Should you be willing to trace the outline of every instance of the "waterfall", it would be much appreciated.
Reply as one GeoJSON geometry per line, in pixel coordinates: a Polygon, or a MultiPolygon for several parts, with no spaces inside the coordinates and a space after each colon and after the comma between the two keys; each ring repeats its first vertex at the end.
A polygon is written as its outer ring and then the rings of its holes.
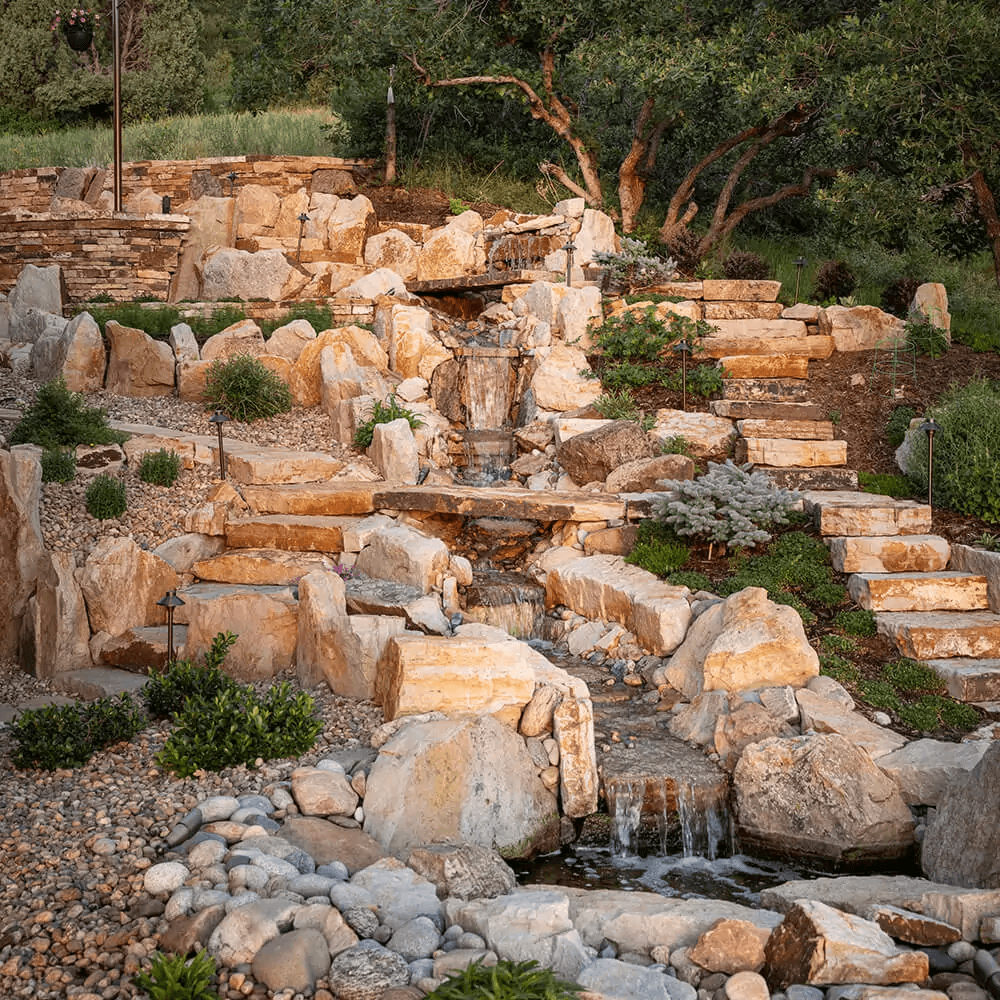
{"type": "Polygon", "coordinates": [[[517,574],[477,570],[473,584],[467,588],[465,618],[469,620],[497,626],[516,637],[526,639],[539,636],[544,618],[544,589],[534,582],[517,574]]]}
{"type": "Polygon", "coordinates": [[[637,838],[646,787],[646,782],[642,779],[615,781],[606,788],[606,793],[608,808],[611,819],[611,851],[616,855],[633,853],[637,845],[637,838]]]}
{"type": "Polygon", "coordinates": [[[467,348],[463,357],[466,373],[467,397],[467,416],[466,423],[469,430],[495,430],[504,428],[507,424],[511,401],[510,378],[510,357],[499,354],[491,349],[467,348]]]}
{"type": "Polygon", "coordinates": [[[680,782],[676,788],[678,818],[680,823],[683,853],[685,857],[701,856],[715,861],[718,857],[731,855],[734,851],[733,821],[725,798],[698,796],[694,787],[690,782],[680,782]]]}

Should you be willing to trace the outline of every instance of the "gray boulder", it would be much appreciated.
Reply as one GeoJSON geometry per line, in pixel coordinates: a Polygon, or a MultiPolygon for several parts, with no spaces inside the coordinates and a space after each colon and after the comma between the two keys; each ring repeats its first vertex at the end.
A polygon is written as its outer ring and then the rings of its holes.
{"type": "Polygon", "coordinates": [[[612,471],[628,463],[654,456],[654,448],[647,435],[635,421],[617,420],[592,430],[583,432],[560,444],[557,451],[557,459],[576,484],[581,485],[596,481],[605,481],[612,471]]]}
{"type": "Polygon", "coordinates": [[[356,947],[343,952],[335,958],[331,964],[328,975],[330,989],[339,1000],[380,1000],[385,992],[394,987],[401,987],[409,984],[410,970],[406,960],[400,955],[380,946],[370,947],[356,947]]]}

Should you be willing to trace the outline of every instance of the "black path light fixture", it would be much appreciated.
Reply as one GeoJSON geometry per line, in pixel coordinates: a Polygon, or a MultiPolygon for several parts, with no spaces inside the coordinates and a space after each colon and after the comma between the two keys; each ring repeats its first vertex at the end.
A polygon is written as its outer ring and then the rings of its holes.
{"type": "Polygon", "coordinates": [[[685,337],[677,342],[672,349],[680,354],[682,362],[682,410],[686,412],[686,391],[687,361],[688,355],[692,349],[691,345],[685,337]]]}
{"type": "Polygon", "coordinates": [[[175,657],[174,636],[174,614],[176,608],[184,606],[186,602],[177,595],[176,589],[170,589],[156,604],[165,608],[167,613],[168,643],[168,665],[174,662],[175,657]]]}
{"type": "Polygon", "coordinates": [[[574,254],[577,249],[571,238],[565,245],[564,249],[566,253],[566,269],[565,282],[567,287],[572,287],[572,278],[574,262],[574,254]]]}
{"type": "Polygon", "coordinates": [[[795,303],[798,303],[799,299],[800,281],[803,269],[808,262],[806,258],[799,256],[794,262],[796,269],[795,303]]]}
{"type": "Polygon", "coordinates": [[[237,171],[233,170],[226,176],[230,183],[230,197],[234,196],[235,188],[235,184],[238,177],[237,171]]]}
{"type": "Polygon", "coordinates": [[[309,217],[304,211],[298,215],[298,220],[300,223],[297,248],[297,262],[300,262],[301,258],[301,246],[304,233],[305,225],[309,220],[309,217]]]}
{"type": "Polygon", "coordinates": [[[121,91],[121,78],[122,74],[120,32],[119,0],[112,0],[112,66],[113,88],[113,196],[115,213],[122,213],[123,185],[122,181],[123,159],[121,91]]]}
{"type": "Polygon", "coordinates": [[[219,464],[220,468],[220,478],[226,479],[226,459],[224,450],[223,433],[223,425],[230,419],[221,409],[217,409],[209,419],[209,423],[216,426],[218,438],[219,464]]]}
{"type": "Polygon", "coordinates": [[[919,425],[919,429],[926,432],[928,436],[928,459],[927,464],[928,486],[927,502],[928,506],[932,506],[933,468],[933,457],[934,437],[935,433],[943,429],[932,417],[928,417],[919,425]]]}

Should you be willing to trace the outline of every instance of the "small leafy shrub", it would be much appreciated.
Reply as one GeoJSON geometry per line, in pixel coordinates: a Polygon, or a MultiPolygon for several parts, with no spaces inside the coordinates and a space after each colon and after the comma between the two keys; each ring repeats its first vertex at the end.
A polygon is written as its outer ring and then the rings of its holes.
{"type": "Polygon", "coordinates": [[[870,610],[858,609],[846,609],[837,613],[834,618],[834,624],[849,635],[860,637],[874,637],[877,632],[874,614],[870,610]]]}
{"type": "Polygon", "coordinates": [[[133,983],[146,993],[150,1000],[216,1000],[217,994],[210,990],[211,981],[215,971],[214,961],[204,950],[200,950],[189,961],[182,955],[167,956],[158,951],[154,953],[150,973],[140,972],[133,977],[133,983]]]}
{"type": "Polygon", "coordinates": [[[628,389],[606,391],[593,402],[594,407],[603,418],[614,420],[623,419],[639,421],[643,414],[637,405],[634,398],[628,389]]]}
{"type": "Polygon", "coordinates": [[[903,441],[912,420],[917,415],[911,406],[902,405],[894,407],[886,426],[886,432],[890,445],[894,448],[898,448],[903,441]]]}
{"type": "Polygon", "coordinates": [[[223,409],[232,419],[247,422],[271,417],[291,409],[292,405],[291,390],[277,374],[266,367],[260,359],[250,354],[240,354],[225,360],[219,359],[213,362],[206,375],[205,398],[212,407],[223,409]]]}
{"type": "Polygon", "coordinates": [[[179,476],[181,465],[181,458],[176,452],[160,448],[157,452],[145,452],[140,461],[138,472],[140,479],[145,482],[163,486],[172,486],[179,476]]]}
{"type": "Polygon", "coordinates": [[[765,280],[770,278],[771,270],[767,261],[757,253],[746,251],[734,251],[726,256],[722,262],[723,275],[730,280],[765,280]]]}
{"type": "Polygon", "coordinates": [[[902,703],[894,686],[886,680],[863,680],[858,682],[858,686],[865,700],[871,707],[888,711],[899,712],[902,703]]]}
{"type": "Polygon", "coordinates": [[[75,452],[70,449],[51,448],[43,451],[41,457],[41,464],[42,482],[53,482],[68,483],[74,479],[76,472],[76,465],[75,452]]]}
{"type": "Polygon", "coordinates": [[[752,547],[771,538],[767,526],[787,523],[796,497],[789,491],[773,487],[766,475],[760,471],[751,473],[727,459],[725,465],[709,462],[709,472],[694,480],[669,481],[664,488],[678,494],[677,499],[667,500],[659,518],[681,536],[699,536],[710,542],[728,544],[734,547],[752,547]]]}
{"type": "Polygon", "coordinates": [[[592,261],[604,268],[607,283],[618,285],[623,285],[629,290],[668,281],[677,275],[677,264],[670,258],[664,260],[649,253],[647,245],[641,240],[630,237],[622,237],[620,243],[621,249],[617,252],[594,252],[592,261]]]}
{"type": "MultiPolygon", "coordinates": [[[[688,369],[686,382],[687,392],[707,399],[721,394],[724,388],[723,371],[716,365],[702,363],[688,369]]],[[[678,368],[665,374],[661,380],[661,384],[670,391],[681,392],[684,386],[683,371],[678,368]]]]}
{"type": "Polygon", "coordinates": [[[692,449],[691,442],[682,435],[664,437],[661,442],[660,447],[661,454],[677,454],[689,457],[692,457],[692,449]]]}
{"type": "Polygon", "coordinates": [[[914,495],[914,485],[907,477],[888,474],[860,472],[859,470],[858,475],[859,486],[861,491],[879,495],[901,498],[907,498],[914,495]]]}
{"type": "Polygon", "coordinates": [[[680,569],[684,566],[690,557],[690,549],[665,525],[652,519],[645,519],[638,524],[636,543],[625,561],[630,564],[639,566],[659,576],[666,576],[680,569]]]}
{"type": "Polygon", "coordinates": [[[858,682],[860,678],[860,673],[857,667],[849,660],[835,653],[821,653],[819,657],[820,673],[830,677],[844,685],[858,682]]]}
{"type": "Polygon", "coordinates": [[[48,449],[86,444],[90,445],[124,443],[128,435],[110,428],[104,409],[86,406],[81,394],[71,392],[61,377],[43,385],[39,390],[35,401],[11,431],[10,444],[32,443],[48,449]]]}
{"type": "Polygon", "coordinates": [[[674,340],[665,322],[655,317],[655,308],[651,307],[643,311],[631,310],[608,317],[594,332],[593,339],[596,348],[607,359],[630,362],[659,360],[660,353],[674,340]]]}
{"type": "Polygon", "coordinates": [[[949,346],[947,335],[945,331],[926,321],[908,320],[905,324],[906,344],[920,355],[935,359],[945,354],[949,346]]]}
{"type": "Polygon", "coordinates": [[[849,297],[857,285],[856,275],[844,261],[827,261],[822,264],[815,274],[813,288],[813,299],[822,302],[849,297]]]}
{"type": "MultiPolygon", "coordinates": [[[[1000,523],[1000,395],[996,384],[982,379],[975,379],[962,386],[949,388],[933,411],[933,416],[942,429],[934,435],[934,502],[956,511],[976,517],[990,524],[1000,523]]],[[[926,493],[928,443],[926,434],[916,435],[907,473],[915,480],[920,491],[926,493]]]]}
{"type": "Polygon", "coordinates": [[[993,551],[1000,551],[1000,536],[990,532],[982,532],[975,540],[973,544],[977,547],[993,551]]]}
{"type": "Polygon", "coordinates": [[[891,281],[881,294],[881,307],[884,311],[903,319],[908,317],[913,299],[916,292],[922,282],[918,279],[906,277],[900,277],[891,281]]]}
{"type": "Polygon", "coordinates": [[[126,488],[124,482],[108,472],[95,477],[88,486],[85,493],[85,502],[88,513],[97,520],[103,520],[119,518],[124,514],[127,508],[126,488]]]}
{"type": "Polygon", "coordinates": [[[212,700],[220,692],[236,685],[236,681],[223,672],[221,667],[228,652],[238,638],[233,632],[223,632],[215,636],[203,658],[203,664],[199,667],[189,660],[175,660],[161,673],[153,674],[142,689],[142,696],[149,714],[155,718],[174,718],[181,713],[189,699],[212,700]]]}
{"type": "Polygon", "coordinates": [[[126,692],[117,698],[103,698],[89,703],[83,702],[62,706],[47,706],[22,713],[10,728],[16,747],[11,759],[16,767],[50,770],[79,767],[86,763],[94,752],[117,743],[129,740],[147,725],[146,715],[126,692]]]}
{"type": "Polygon", "coordinates": [[[367,448],[371,445],[375,426],[384,423],[388,423],[401,418],[406,419],[412,430],[422,425],[422,420],[414,413],[400,404],[393,393],[388,398],[384,403],[376,400],[373,407],[372,415],[357,428],[354,439],[355,447],[363,449],[367,448]]]}
{"type": "Polygon", "coordinates": [[[837,653],[854,652],[858,649],[858,640],[851,636],[841,635],[834,633],[829,633],[821,637],[820,642],[820,646],[824,651],[837,653]]]}
{"type": "Polygon", "coordinates": [[[679,570],[671,573],[667,576],[667,582],[675,586],[686,586],[693,594],[700,591],[713,592],[713,581],[704,574],[694,571],[679,570]]]}
{"type": "Polygon", "coordinates": [[[626,362],[605,367],[601,370],[600,377],[603,388],[610,392],[632,388],[638,388],[652,384],[661,376],[657,368],[626,362]]]}
{"type": "Polygon", "coordinates": [[[558,979],[551,969],[540,967],[536,961],[515,962],[501,959],[495,966],[487,967],[476,961],[461,971],[449,974],[448,978],[427,996],[427,1000],[573,1000],[583,989],[576,984],[558,979]]]}
{"type": "Polygon", "coordinates": [[[944,691],[945,686],[942,680],[927,664],[907,658],[901,658],[886,664],[882,668],[882,676],[900,690],[910,692],[918,692],[939,693],[944,691]]]}

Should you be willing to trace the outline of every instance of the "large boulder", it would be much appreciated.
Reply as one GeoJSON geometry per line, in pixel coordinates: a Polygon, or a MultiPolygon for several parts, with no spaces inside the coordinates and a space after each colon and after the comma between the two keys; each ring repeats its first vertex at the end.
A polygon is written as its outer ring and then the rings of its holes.
{"type": "Polygon", "coordinates": [[[737,435],[733,421],[706,413],[667,409],[661,409],[656,412],[656,422],[650,432],[651,438],[662,444],[679,437],[688,443],[692,456],[699,458],[718,458],[729,454],[731,446],[737,435]]]}
{"type": "Polygon", "coordinates": [[[405,280],[416,278],[419,247],[406,233],[396,229],[390,229],[370,237],[365,245],[364,256],[365,263],[374,269],[383,268],[391,269],[405,280]]]}
{"type": "Polygon", "coordinates": [[[1000,743],[994,742],[973,770],[955,780],[940,799],[936,812],[928,825],[922,848],[921,864],[928,877],[936,881],[963,886],[985,888],[1000,888],[1000,743]]]}
{"type": "Polygon", "coordinates": [[[9,294],[9,307],[14,321],[12,327],[16,325],[16,319],[31,310],[57,315],[62,315],[62,275],[59,265],[39,266],[28,263],[21,270],[13,288],[9,294]]]}
{"type": "Polygon", "coordinates": [[[184,212],[191,221],[191,227],[186,235],[177,270],[171,284],[170,301],[202,301],[202,294],[199,267],[203,256],[209,247],[232,247],[235,242],[235,199],[228,197],[220,197],[207,193],[184,205],[184,212]]]}
{"type": "Polygon", "coordinates": [[[690,480],[694,478],[694,460],[688,456],[679,454],[667,454],[628,462],[612,470],[605,481],[605,490],[610,493],[644,492],[657,489],[660,480],[690,480]]]}
{"type": "Polygon", "coordinates": [[[819,672],[818,656],[810,645],[798,613],[792,608],[771,602],[763,588],[747,588],[710,607],[696,619],[665,670],[665,679],[676,689],[690,698],[704,691],[719,689],[738,691],[782,685],[802,686],[819,672]]]}
{"type": "Polygon", "coordinates": [[[625,420],[615,420],[598,428],[576,435],[560,444],[557,450],[557,459],[573,480],[581,485],[595,481],[605,481],[611,472],[628,463],[653,457],[654,449],[647,435],[635,421],[625,420]]]}
{"type": "Polygon", "coordinates": [[[538,351],[540,362],[532,377],[530,387],[537,405],[543,409],[563,412],[584,407],[594,402],[601,394],[600,381],[580,374],[589,370],[589,365],[582,350],[563,344],[557,344],[551,348],[538,351]]]}
{"type": "Polygon", "coordinates": [[[318,406],[324,399],[324,382],[330,382],[331,386],[327,388],[327,403],[332,405],[335,396],[342,400],[362,395],[385,396],[386,388],[378,373],[387,369],[386,355],[369,332],[355,326],[325,330],[304,345],[291,369],[289,383],[295,402],[303,407],[318,406]],[[341,380],[357,383],[360,391],[354,396],[333,391],[332,383],[341,380]],[[323,368],[323,352],[329,348],[334,349],[334,355],[328,358],[325,379],[323,368]]]}
{"type": "MultiPolygon", "coordinates": [[[[396,304],[385,310],[379,310],[378,320],[384,318],[384,326],[388,348],[388,357],[391,368],[403,378],[418,376],[429,381],[436,367],[452,357],[451,352],[435,337],[433,319],[429,312],[421,307],[396,304]]],[[[377,331],[382,325],[377,323],[377,331]]]]}
{"type": "Polygon", "coordinates": [[[417,722],[406,725],[384,745],[367,779],[364,830],[393,854],[430,842],[456,840],[497,849],[507,857],[527,856],[555,846],[558,841],[557,797],[545,787],[523,740],[512,729],[490,717],[417,722]]]}
{"type": "Polygon", "coordinates": [[[334,262],[363,264],[363,253],[366,240],[375,223],[375,214],[373,206],[369,199],[361,194],[351,198],[339,198],[329,195],[315,194],[309,211],[310,221],[307,225],[306,235],[320,237],[324,242],[334,262]]]}
{"type": "Polygon", "coordinates": [[[412,430],[407,419],[402,417],[387,423],[377,424],[373,430],[372,443],[368,450],[368,454],[382,478],[388,482],[416,485],[419,469],[419,455],[416,441],[412,430]]]}
{"type": "MultiPolygon", "coordinates": [[[[485,266],[485,256],[481,232],[470,231],[470,226],[458,216],[446,225],[433,231],[423,243],[417,259],[417,277],[420,281],[452,278],[481,271],[485,266]]],[[[473,212],[462,213],[474,222],[473,217],[480,218],[473,212]]],[[[483,227],[479,218],[479,231],[483,227]]]]}
{"type": "Polygon", "coordinates": [[[105,324],[105,332],[110,344],[110,352],[105,387],[108,392],[124,396],[154,396],[173,395],[175,382],[174,371],[175,365],[173,351],[166,342],[154,340],[141,330],[122,326],[113,320],[105,324]]]}
{"type": "Polygon", "coordinates": [[[358,556],[356,567],[358,572],[366,576],[403,583],[417,588],[424,593],[430,592],[447,569],[449,556],[447,547],[440,539],[424,535],[404,525],[395,525],[376,532],[358,556]]]}
{"type": "Polygon", "coordinates": [[[904,856],[912,847],[914,821],[894,782],[879,770],[866,753],[838,734],[808,734],[791,739],[771,738],[746,748],[734,770],[733,781],[741,842],[778,852],[841,861],[860,861],[904,856]]]}
{"type": "Polygon", "coordinates": [[[49,566],[39,579],[35,600],[32,605],[35,659],[34,672],[39,678],[50,678],[64,672],[90,666],[90,627],[82,591],[75,577],[75,558],[71,552],[52,552],[49,557],[49,566]]]}
{"type": "Polygon", "coordinates": [[[928,282],[920,285],[917,289],[910,307],[910,312],[949,334],[950,341],[951,318],[946,287],[940,283],[928,282]]]}
{"type": "Polygon", "coordinates": [[[265,353],[266,346],[261,329],[253,320],[245,319],[232,324],[206,340],[201,349],[201,361],[226,360],[238,355],[260,355],[265,353]]]}
{"type": "Polygon", "coordinates": [[[836,351],[843,352],[872,350],[878,347],[885,349],[905,341],[904,321],[873,306],[846,307],[837,305],[820,310],[818,327],[820,336],[832,336],[836,351]]]}
{"type": "Polygon", "coordinates": [[[75,392],[91,392],[100,390],[104,385],[105,351],[100,329],[88,312],[82,312],[73,318],[61,333],[54,328],[34,343],[31,354],[32,369],[36,380],[45,383],[60,376],[64,379],[68,388],[75,392]]]}
{"type": "Polygon", "coordinates": [[[205,252],[201,267],[203,297],[206,302],[233,297],[248,300],[261,298],[273,301],[281,301],[294,298],[308,281],[308,276],[290,265],[281,249],[273,249],[254,252],[224,248],[211,247],[205,252]]]}
{"type": "Polygon", "coordinates": [[[307,319],[295,319],[274,330],[266,342],[265,349],[267,354],[283,357],[293,363],[297,360],[305,346],[316,338],[316,332],[307,319]]]}

